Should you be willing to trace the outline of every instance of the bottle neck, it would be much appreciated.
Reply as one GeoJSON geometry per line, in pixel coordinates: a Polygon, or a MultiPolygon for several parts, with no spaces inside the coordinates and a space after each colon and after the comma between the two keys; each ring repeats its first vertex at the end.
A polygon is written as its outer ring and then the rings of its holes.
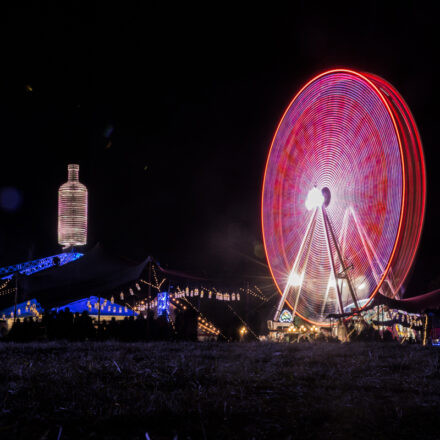
{"type": "Polygon", "coordinates": [[[68,171],[68,181],[76,181],[76,183],[79,179],[79,170],[74,168],[69,168],[68,171]]]}

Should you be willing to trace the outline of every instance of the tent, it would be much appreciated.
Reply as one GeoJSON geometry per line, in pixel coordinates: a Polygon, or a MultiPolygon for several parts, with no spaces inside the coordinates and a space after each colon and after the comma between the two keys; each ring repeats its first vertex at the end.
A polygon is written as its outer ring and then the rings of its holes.
{"type": "MultiPolygon", "coordinates": [[[[440,309],[440,288],[431,292],[410,298],[398,300],[387,297],[379,293],[375,296],[369,305],[361,311],[367,311],[377,306],[384,305],[388,306],[391,309],[405,311],[409,313],[415,313],[420,314],[425,312],[428,310],[436,310],[440,309]]],[[[327,316],[327,318],[338,318],[351,316],[354,312],[348,312],[341,314],[332,314],[327,316]]]]}
{"type": "MultiPolygon", "coordinates": [[[[49,308],[94,295],[104,294],[139,279],[150,260],[149,258],[136,262],[109,252],[98,244],[82,257],[63,266],[55,267],[27,276],[21,275],[18,280],[18,303],[36,297],[43,308],[49,308]]],[[[14,300],[13,294],[6,297],[2,297],[0,307],[6,307],[12,305],[14,300]],[[6,298],[8,303],[4,303],[6,298]]]]}
{"type": "Polygon", "coordinates": [[[431,292],[410,298],[400,300],[389,298],[379,293],[374,298],[368,309],[380,305],[385,305],[392,309],[400,310],[412,313],[422,313],[428,310],[433,310],[440,309],[440,288],[431,292]]]}
{"type": "Polygon", "coordinates": [[[100,303],[101,310],[100,315],[104,318],[109,317],[134,316],[139,314],[123,305],[117,303],[113,303],[105,298],[99,298],[95,296],[91,296],[91,297],[80,299],[60,307],[53,308],[58,312],[67,310],[68,308],[71,313],[81,313],[87,311],[91,315],[98,315],[99,311],[99,305],[100,303]]]}

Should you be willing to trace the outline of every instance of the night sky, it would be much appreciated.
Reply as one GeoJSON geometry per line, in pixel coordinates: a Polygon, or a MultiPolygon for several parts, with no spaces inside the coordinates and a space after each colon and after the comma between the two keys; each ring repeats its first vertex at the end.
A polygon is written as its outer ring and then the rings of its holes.
{"type": "Polygon", "coordinates": [[[329,2],[324,7],[306,2],[290,2],[291,8],[280,5],[239,9],[221,2],[200,7],[182,1],[179,7],[162,1],[148,6],[112,8],[107,2],[60,2],[38,2],[6,9],[0,15],[1,54],[0,63],[0,137],[2,156],[0,162],[0,266],[57,253],[57,189],[67,178],[67,163],[80,163],[80,179],[89,189],[89,247],[99,242],[133,259],[153,255],[165,266],[232,284],[251,278],[263,287],[272,288],[265,262],[260,225],[260,195],[265,161],[275,128],[291,98],[306,81],[324,69],[342,66],[378,74],[395,86],[410,106],[422,136],[427,166],[428,193],[425,225],[419,254],[407,292],[411,296],[439,286],[439,204],[437,198],[440,182],[434,126],[438,122],[434,94],[434,78],[438,77],[436,36],[438,27],[436,11],[421,8],[419,2],[401,2],[386,6],[367,2],[348,7],[329,2]]]}

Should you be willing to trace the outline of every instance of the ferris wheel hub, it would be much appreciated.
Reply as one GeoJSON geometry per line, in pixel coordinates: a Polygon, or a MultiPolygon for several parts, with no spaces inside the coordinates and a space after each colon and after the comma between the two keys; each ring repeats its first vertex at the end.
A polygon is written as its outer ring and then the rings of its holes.
{"type": "Polygon", "coordinates": [[[306,199],[305,203],[306,207],[309,211],[322,206],[325,201],[325,198],[322,192],[315,186],[309,192],[306,199]]]}
{"type": "Polygon", "coordinates": [[[324,198],[324,199],[323,203],[324,207],[328,207],[329,203],[330,205],[331,197],[331,192],[329,188],[328,187],[324,187],[321,191],[324,198]]]}

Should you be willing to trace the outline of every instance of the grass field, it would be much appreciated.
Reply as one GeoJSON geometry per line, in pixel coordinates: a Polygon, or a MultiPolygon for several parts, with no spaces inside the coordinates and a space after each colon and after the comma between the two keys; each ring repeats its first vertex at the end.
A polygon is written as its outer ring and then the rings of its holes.
{"type": "Polygon", "coordinates": [[[43,343],[39,344],[0,344],[0,439],[114,439],[194,439],[198,438],[217,439],[322,439],[391,439],[440,438],[440,351],[416,346],[403,346],[392,343],[313,344],[129,343],[43,343]]]}

